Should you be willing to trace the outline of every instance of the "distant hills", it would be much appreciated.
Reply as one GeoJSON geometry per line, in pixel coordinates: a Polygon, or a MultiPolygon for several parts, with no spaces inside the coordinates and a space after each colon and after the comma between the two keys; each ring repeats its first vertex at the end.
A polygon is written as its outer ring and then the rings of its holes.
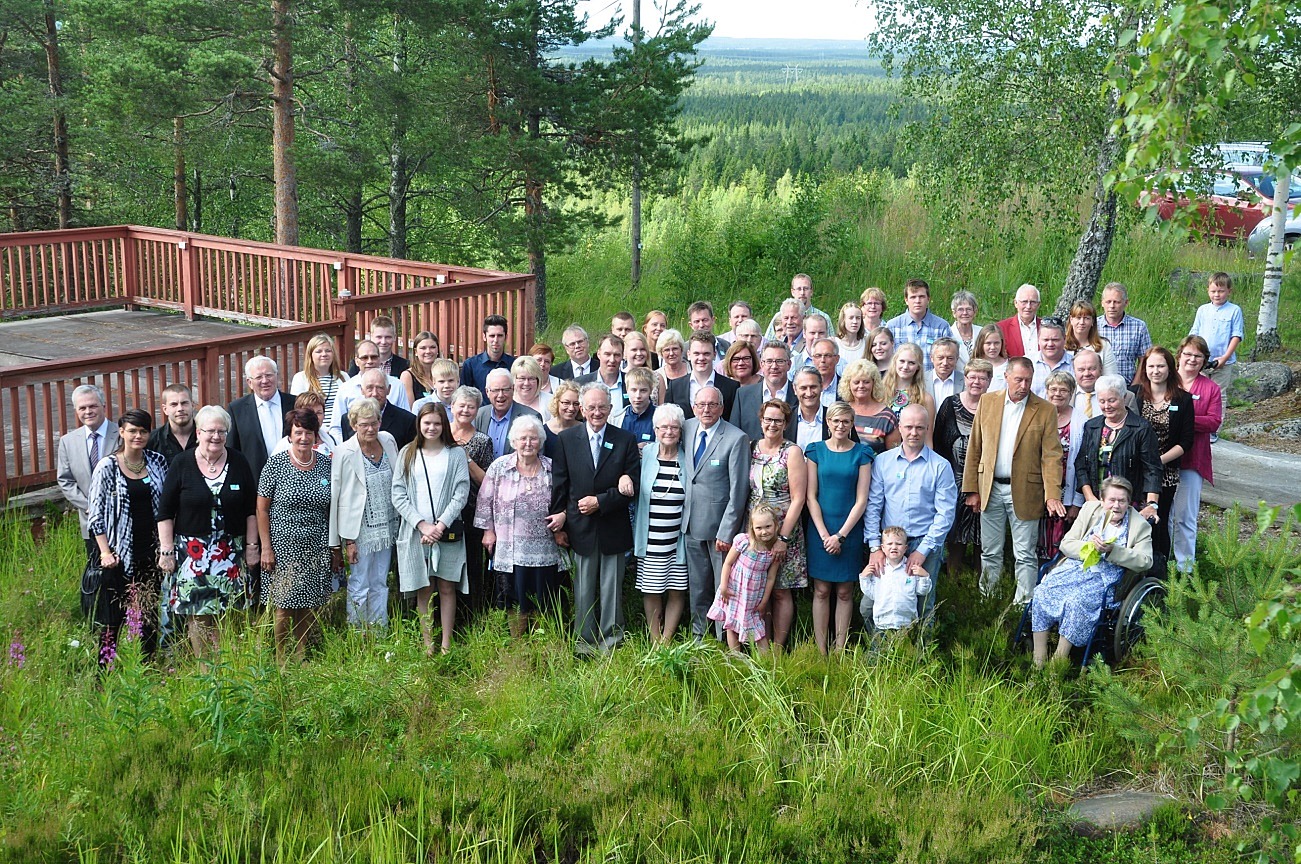
{"type": "MultiPolygon", "coordinates": [[[[701,45],[700,54],[705,57],[748,58],[763,60],[812,60],[866,58],[869,54],[864,40],[711,37],[701,45]]],[[[568,49],[560,53],[565,56],[608,56],[613,45],[622,43],[622,39],[592,40],[577,48],[568,49]]]]}

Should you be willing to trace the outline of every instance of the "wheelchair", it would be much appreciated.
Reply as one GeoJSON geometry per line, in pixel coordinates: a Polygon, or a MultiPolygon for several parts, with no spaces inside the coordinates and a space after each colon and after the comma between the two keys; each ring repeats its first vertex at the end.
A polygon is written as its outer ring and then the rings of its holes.
{"type": "MultiPolygon", "coordinates": [[[[1105,592],[1098,622],[1086,644],[1072,648],[1072,656],[1080,654],[1080,668],[1086,667],[1095,655],[1101,654],[1105,662],[1113,666],[1121,662],[1144,635],[1143,619],[1146,614],[1163,603],[1167,592],[1164,581],[1167,565],[1166,558],[1158,556],[1150,569],[1142,573],[1128,572],[1105,592]]],[[[1012,645],[1016,650],[1029,651],[1031,646],[1031,601],[1025,607],[1012,639],[1012,645]]],[[[1060,552],[1039,568],[1035,587],[1064,557],[1060,552]]]]}

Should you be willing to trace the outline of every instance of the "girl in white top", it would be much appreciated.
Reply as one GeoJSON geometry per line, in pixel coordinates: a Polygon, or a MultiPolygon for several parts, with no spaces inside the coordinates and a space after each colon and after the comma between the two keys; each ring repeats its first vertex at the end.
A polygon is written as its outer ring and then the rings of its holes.
{"type": "Polygon", "coordinates": [[[325,417],[332,417],[334,398],[340,386],[349,380],[348,374],[342,370],[332,337],[327,334],[317,334],[308,341],[302,366],[303,371],[297,372],[291,380],[290,393],[296,396],[309,391],[321,394],[325,408],[325,417]]]}
{"type": "Polygon", "coordinates": [[[863,357],[867,347],[867,332],[864,328],[862,307],[855,303],[847,303],[842,306],[838,315],[836,341],[839,347],[840,358],[845,366],[863,357]]]}
{"type": "Polygon", "coordinates": [[[982,328],[976,339],[973,351],[975,356],[990,362],[993,368],[991,380],[986,392],[993,392],[1006,390],[1005,372],[1008,359],[1002,332],[994,323],[982,328]]]}

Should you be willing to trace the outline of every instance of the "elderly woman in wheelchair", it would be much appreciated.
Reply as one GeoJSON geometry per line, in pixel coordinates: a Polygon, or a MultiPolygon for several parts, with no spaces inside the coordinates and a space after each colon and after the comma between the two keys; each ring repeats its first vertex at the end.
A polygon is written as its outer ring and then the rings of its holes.
{"type": "Polygon", "coordinates": [[[1040,582],[1034,593],[1030,613],[1032,629],[1034,663],[1039,668],[1047,662],[1049,629],[1058,624],[1059,638],[1054,659],[1067,659],[1072,648],[1089,642],[1112,590],[1128,570],[1142,574],[1152,566],[1152,530],[1150,524],[1131,506],[1132,486],[1125,478],[1112,477],[1102,481],[1099,499],[1084,504],[1074,524],[1060,544],[1061,559],[1040,582]]]}

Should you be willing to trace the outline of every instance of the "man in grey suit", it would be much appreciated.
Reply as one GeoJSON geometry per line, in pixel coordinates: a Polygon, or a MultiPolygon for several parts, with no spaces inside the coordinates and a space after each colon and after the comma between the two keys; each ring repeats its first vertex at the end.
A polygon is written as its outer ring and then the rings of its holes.
{"type": "Polygon", "coordinates": [[[78,513],[80,531],[86,546],[88,559],[98,560],[99,550],[88,529],[88,495],[95,466],[101,458],[114,452],[117,448],[119,440],[117,424],[106,418],[105,398],[101,389],[95,385],[83,384],[73,390],[72,402],[80,427],[60,437],[58,444],[56,470],[57,482],[66,500],[78,513]]]}
{"type": "MultiPolygon", "coordinates": [[[[790,349],[784,342],[769,342],[764,346],[760,361],[761,381],[740,388],[735,398],[732,411],[728,418],[729,422],[743,431],[751,441],[759,441],[763,436],[760,420],[761,406],[771,399],[783,400],[794,410],[798,408],[798,401],[794,386],[789,381],[788,374],[791,363],[790,349]]],[[[789,425],[784,436],[793,443],[796,439],[795,423],[789,425]]]]}
{"type": "Polygon", "coordinates": [[[488,435],[493,445],[494,458],[514,452],[508,437],[509,428],[517,417],[525,415],[540,417],[536,411],[513,401],[514,378],[506,369],[494,369],[488,373],[485,384],[488,403],[479,408],[474,421],[475,429],[488,435]]]}
{"type": "MultiPolygon", "coordinates": [[[[686,474],[692,489],[683,512],[693,633],[702,639],[707,630],[707,614],[719,586],[725,557],[742,526],[747,507],[749,487],[750,442],[741,430],[722,420],[723,400],[718,388],[707,386],[697,392],[693,405],[695,419],[685,422],[681,446],[686,450],[686,474]]],[[[720,624],[716,635],[723,638],[720,624]]]]}

